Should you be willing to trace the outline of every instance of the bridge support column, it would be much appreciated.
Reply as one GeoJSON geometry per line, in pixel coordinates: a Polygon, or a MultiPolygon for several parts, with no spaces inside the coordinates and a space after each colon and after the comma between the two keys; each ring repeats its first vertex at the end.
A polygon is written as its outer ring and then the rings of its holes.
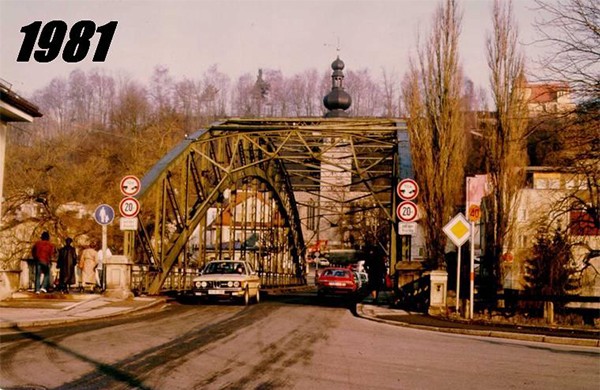
{"type": "Polygon", "coordinates": [[[123,256],[113,255],[108,262],[104,265],[106,274],[106,290],[104,295],[108,297],[120,299],[128,299],[133,297],[133,294],[130,289],[131,281],[131,274],[132,264],[127,256],[123,256]]]}

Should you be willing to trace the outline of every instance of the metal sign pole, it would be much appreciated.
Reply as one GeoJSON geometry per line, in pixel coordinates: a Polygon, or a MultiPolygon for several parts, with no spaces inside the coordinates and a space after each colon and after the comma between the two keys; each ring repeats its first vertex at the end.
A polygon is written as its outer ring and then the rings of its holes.
{"type": "Polygon", "coordinates": [[[101,290],[104,290],[106,276],[105,278],[106,272],[106,261],[107,255],[106,257],[107,249],[107,225],[102,225],[102,269],[100,275],[100,281],[101,287],[100,285],[101,290]]]}
{"type": "Polygon", "coordinates": [[[457,263],[457,267],[456,288],[456,312],[459,313],[460,293],[460,278],[461,258],[461,249],[462,245],[458,245],[457,263]]]}
{"type": "Polygon", "coordinates": [[[471,222],[470,246],[470,286],[469,315],[469,319],[473,319],[474,313],[474,280],[475,276],[474,271],[474,246],[475,222],[471,222]]]}

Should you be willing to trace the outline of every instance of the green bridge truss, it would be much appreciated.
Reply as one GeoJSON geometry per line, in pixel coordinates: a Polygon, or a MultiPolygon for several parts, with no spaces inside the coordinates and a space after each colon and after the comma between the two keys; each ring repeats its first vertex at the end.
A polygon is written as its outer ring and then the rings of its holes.
{"type": "Polygon", "coordinates": [[[365,118],[263,118],[259,119],[231,119],[216,123],[188,137],[160,160],[141,180],[141,191],[136,197],[141,205],[137,231],[125,232],[125,253],[144,274],[135,288],[152,295],[166,289],[185,289],[196,269],[212,258],[243,257],[252,262],[260,273],[264,287],[304,284],[305,263],[309,247],[326,235],[326,230],[336,229],[340,244],[348,244],[344,237],[355,237],[354,245],[365,244],[364,240],[374,240],[394,259],[396,250],[395,215],[395,185],[399,177],[412,177],[412,170],[406,125],[405,121],[365,118]],[[384,236],[375,232],[387,231],[384,236]]]}

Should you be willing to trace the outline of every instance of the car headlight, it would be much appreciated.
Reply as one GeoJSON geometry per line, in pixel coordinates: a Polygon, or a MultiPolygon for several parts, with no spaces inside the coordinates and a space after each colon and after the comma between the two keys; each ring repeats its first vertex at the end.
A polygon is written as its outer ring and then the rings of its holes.
{"type": "Polygon", "coordinates": [[[231,281],[230,280],[227,284],[227,286],[231,288],[232,286],[233,288],[234,283],[231,281]]]}
{"type": "Polygon", "coordinates": [[[198,288],[200,288],[201,284],[201,282],[197,281],[195,283],[195,287],[198,288]]]}
{"type": "Polygon", "coordinates": [[[234,287],[240,287],[240,283],[239,281],[235,281],[233,284],[234,287]]]}
{"type": "Polygon", "coordinates": [[[206,288],[208,285],[209,284],[205,281],[202,281],[200,284],[201,287],[206,288]]]}

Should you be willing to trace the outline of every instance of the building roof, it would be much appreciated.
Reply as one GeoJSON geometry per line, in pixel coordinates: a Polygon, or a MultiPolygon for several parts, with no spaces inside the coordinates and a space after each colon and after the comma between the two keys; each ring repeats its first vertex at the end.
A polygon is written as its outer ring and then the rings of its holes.
{"type": "Polygon", "coordinates": [[[527,88],[531,89],[531,93],[529,101],[531,103],[547,103],[556,101],[559,96],[558,95],[559,92],[563,92],[568,93],[570,89],[567,83],[541,83],[539,84],[527,84],[527,88]]]}
{"type": "Polygon", "coordinates": [[[0,120],[3,122],[31,122],[33,118],[44,116],[39,110],[37,106],[23,98],[11,90],[10,84],[0,79],[0,120]]]}

